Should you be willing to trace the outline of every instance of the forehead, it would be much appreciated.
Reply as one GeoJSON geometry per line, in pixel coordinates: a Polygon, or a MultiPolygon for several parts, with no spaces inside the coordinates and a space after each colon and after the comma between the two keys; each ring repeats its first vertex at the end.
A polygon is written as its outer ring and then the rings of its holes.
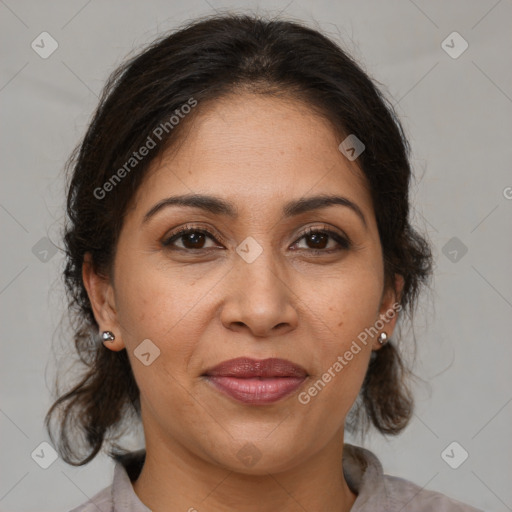
{"type": "Polygon", "coordinates": [[[339,193],[355,201],[368,213],[372,210],[371,199],[364,176],[357,164],[346,159],[338,149],[340,138],[329,122],[300,101],[253,94],[231,95],[196,107],[196,114],[185,126],[176,144],[153,161],[138,192],[136,203],[146,205],[172,193],[207,193],[212,195],[229,197],[243,208],[259,209],[268,207],[268,203],[284,202],[310,195],[339,193]]]}

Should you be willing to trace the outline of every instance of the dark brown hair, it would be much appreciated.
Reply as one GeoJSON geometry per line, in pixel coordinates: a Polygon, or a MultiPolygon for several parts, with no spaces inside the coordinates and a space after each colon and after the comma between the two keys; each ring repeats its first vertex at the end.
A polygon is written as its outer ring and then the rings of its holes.
{"type": "MultiPolygon", "coordinates": [[[[387,286],[392,286],[394,274],[402,275],[405,282],[399,304],[411,317],[419,291],[431,275],[431,253],[427,242],[409,224],[409,187],[411,171],[408,159],[408,144],[392,107],[361,68],[336,44],[318,32],[294,22],[236,15],[223,15],[196,21],[176,32],[161,38],[112,73],[104,89],[99,104],[83,140],[66,164],[70,175],[65,233],[66,263],[64,274],[74,332],[74,341],[83,369],[79,381],[55,402],[46,415],[46,426],[63,459],[74,465],[85,464],[95,457],[105,442],[113,444],[125,419],[140,418],[139,392],[125,350],[114,352],[106,349],[98,339],[98,329],[82,279],[82,266],[85,253],[90,252],[95,271],[109,276],[125,211],[142,181],[151,161],[176,142],[178,135],[205,102],[244,90],[299,99],[328,120],[340,135],[355,134],[366,146],[357,161],[370,189],[382,247],[387,286]],[[168,130],[153,138],[156,147],[119,180],[112,182],[113,177],[146,142],[156,128],[167,122],[168,130]],[[191,98],[199,105],[181,122],[171,129],[168,119],[179,114],[191,98]],[[108,198],[101,197],[108,181],[108,198]],[[57,419],[56,434],[51,419],[57,419]]],[[[394,342],[388,342],[371,360],[353,416],[358,420],[348,426],[353,430],[370,421],[383,434],[396,434],[404,428],[412,414],[412,398],[404,377],[407,371],[394,342]]]]}

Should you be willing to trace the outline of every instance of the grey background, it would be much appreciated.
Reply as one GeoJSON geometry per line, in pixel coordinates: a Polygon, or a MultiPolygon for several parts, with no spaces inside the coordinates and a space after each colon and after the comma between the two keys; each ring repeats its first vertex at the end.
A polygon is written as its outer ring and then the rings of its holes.
{"type": "Polygon", "coordinates": [[[46,237],[58,244],[63,217],[63,163],[82,134],[107,76],[123,59],[162,32],[194,17],[228,9],[275,14],[302,20],[341,41],[373,77],[383,84],[402,117],[412,143],[417,180],[413,187],[416,224],[431,236],[437,261],[433,294],[425,296],[415,327],[419,348],[415,372],[431,385],[417,383],[417,412],[405,433],[394,440],[372,435],[363,443],[380,456],[386,471],[490,511],[512,511],[512,435],[511,320],[512,316],[511,253],[512,176],[510,171],[512,122],[512,34],[510,30],[511,0],[459,1],[291,1],[233,2],[217,0],[106,2],[80,0],[47,2],[0,0],[0,35],[3,52],[0,98],[2,116],[0,218],[2,241],[0,288],[2,356],[0,360],[0,440],[2,460],[0,478],[0,511],[41,511],[69,510],[111,483],[113,465],[104,455],[82,469],[69,466],[59,459],[44,471],[30,456],[40,443],[48,440],[41,421],[50,404],[55,368],[54,356],[69,348],[70,340],[57,328],[65,307],[59,275],[64,265],[61,252],[53,253],[46,237]],[[451,469],[440,456],[442,451],[455,440],[470,454],[458,469],[451,469]],[[49,32],[60,46],[48,59],[42,59],[30,46],[42,31],[49,32]],[[470,44],[467,50],[455,60],[444,51],[440,43],[455,30],[470,44]]]}

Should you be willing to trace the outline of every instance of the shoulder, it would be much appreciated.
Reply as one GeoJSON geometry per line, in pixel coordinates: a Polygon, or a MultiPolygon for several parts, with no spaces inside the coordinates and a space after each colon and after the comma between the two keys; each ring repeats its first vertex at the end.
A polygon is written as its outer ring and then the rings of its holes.
{"type": "Polygon", "coordinates": [[[427,490],[410,481],[397,477],[384,474],[383,479],[389,505],[389,512],[401,510],[403,512],[426,512],[434,510],[437,512],[483,512],[471,506],[458,501],[438,492],[427,490]]]}
{"type": "Polygon", "coordinates": [[[139,499],[135,493],[132,486],[132,480],[136,480],[144,463],[145,457],[145,450],[140,450],[135,452],[131,452],[114,456],[115,463],[113,480],[111,485],[103,489],[86,502],[70,511],[71,512],[111,512],[115,511],[132,512],[151,512],[139,499]]]}
{"type": "Polygon", "coordinates": [[[398,477],[384,474],[382,466],[376,455],[367,449],[345,443],[344,448],[343,469],[345,477],[350,488],[356,493],[357,497],[351,512],[366,512],[377,510],[384,512],[482,512],[482,511],[438,492],[427,490],[408,480],[398,477]]]}
{"type": "Polygon", "coordinates": [[[112,485],[102,490],[95,495],[89,500],[81,505],[71,510],[70,512],[111,512],[113,503],[112,498],[112,485]]]}

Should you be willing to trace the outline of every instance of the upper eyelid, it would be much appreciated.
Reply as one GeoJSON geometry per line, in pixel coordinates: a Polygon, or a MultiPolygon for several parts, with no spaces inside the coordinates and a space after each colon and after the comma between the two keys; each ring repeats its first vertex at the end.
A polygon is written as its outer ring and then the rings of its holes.
{"type": "Polygon", "coordinates": [[[190,226],[186,225],[179,228],[171,234],[166,234],[162,239],[163,241],[167,241],[173,238],[179,239],[182,236],[190,232],[203,232],[207,236],[213,238],[217,242],[221,242],[223,238],[219,235],[217,235],[215,231],[210,228],[203,227],[199,226],[190,226]]]}
{"type": "Polygon", "coordinates": [[[297,236],[300,238],[312,232],[325,232],[329,234],[331,233],[349,240],[349,238],[344,231],[338,228],[330,226],[325,225],[320,227],[313,226],[309,226],[300,232],[297,236]]]}

